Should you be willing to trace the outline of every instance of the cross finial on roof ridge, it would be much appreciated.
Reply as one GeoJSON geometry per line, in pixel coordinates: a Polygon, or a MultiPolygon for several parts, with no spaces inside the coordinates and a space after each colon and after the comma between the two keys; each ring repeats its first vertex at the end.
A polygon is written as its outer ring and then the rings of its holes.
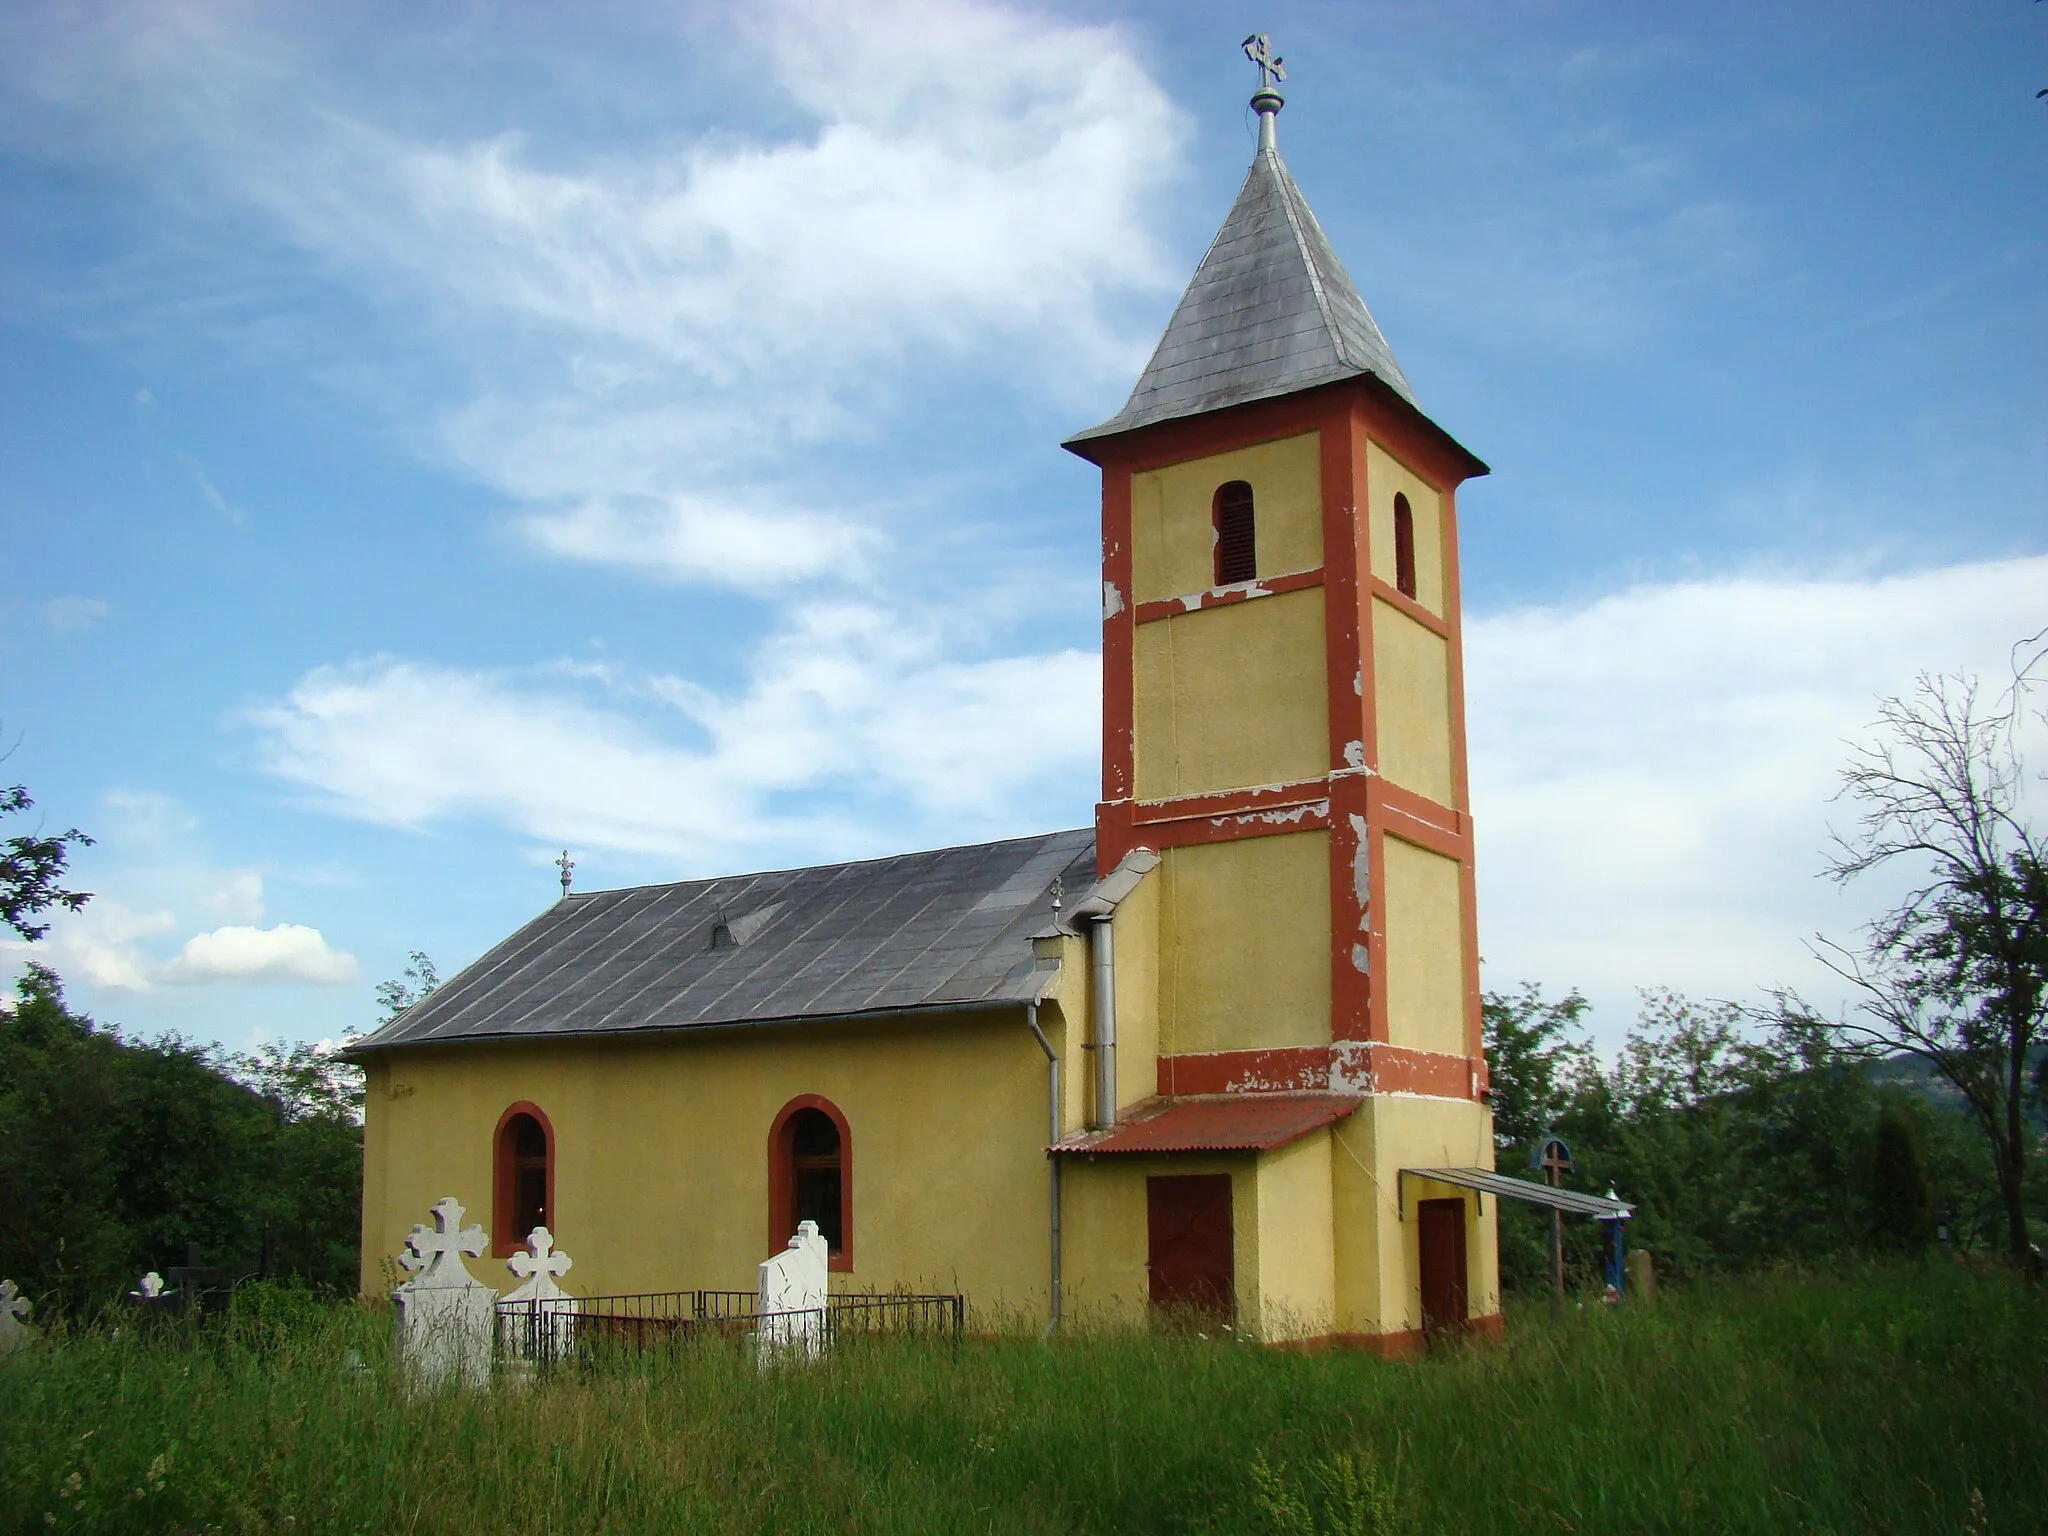
{"type": "Polygon", "coordinates": [[[564,849],[558,859],[554,863],[560,872],[560,881],[563,898],[570,894],[573,870],[576,862],[571,858],[568,850],[564,849]]]}
{"type": "Polygon", "coordinates": [[[1244,54],[1259,69],[1259,86],[1249,103],[1260,118],[1258,148],[1261,153],[1277,152],[1277,141],[1275,118],[1284,105],[1284,99],[1274,86],[1286,79],[1284,60],[1273,52],[1268,33],[1253,33],[1240,44],[1244,54]]]}

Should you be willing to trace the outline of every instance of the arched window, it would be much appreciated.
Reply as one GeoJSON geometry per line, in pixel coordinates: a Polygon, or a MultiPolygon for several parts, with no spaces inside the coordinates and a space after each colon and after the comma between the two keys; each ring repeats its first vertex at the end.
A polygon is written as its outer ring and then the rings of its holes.
{"type": "Polygon", "coordinates": [[[1414,522],[1411,506],[1405,494],[1397,493],[1394,502],[1394,538],[1396,586],[1400,593],[1412,599],[1417,595],[1414,522]]]}
{"type": "Polygon", "coordinates": [[[506,1258],[524,1247],[533,1228],[546,1225],[556,1233],[554,1202],[554,1162],[555,1140],[549,1120],[537,1106],[523,1101],[507,1108],[501,1117],[495,1134],[492,1222],[491,1235],[494,1255],[506,1258]]]}
{"type": "Polygon", "coordinates": [[[830,1101],[815,1095],[804,1095],[790,1101],[774,1119],[769,1138],[770,1252],[782,1250],[802,1220],[815,1220],[828,1245],[830,1270],[846,1272],[853,1268],[851,1140],[845,1116],[830,1101]]]}
{"type": "Polygon", "coordinates": [[[1253,491],[1249,483],[1233,480],[1220,486],[1215,493],[1213,503],[1215,574],[1215,585],[1222,586],[1254,580],[1256,573],[1256,558],[1253,491]]]}

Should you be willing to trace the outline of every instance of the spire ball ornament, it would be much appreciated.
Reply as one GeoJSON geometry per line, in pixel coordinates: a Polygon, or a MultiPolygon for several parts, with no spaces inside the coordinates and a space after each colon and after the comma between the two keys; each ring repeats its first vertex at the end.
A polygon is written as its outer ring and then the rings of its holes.
{"type": "Polygon", "coordinates": [[[1251,107],[1259,116],[1259,151],[1274,152],[1277,148],[1275,118],[1284,105],[1284,99],[1274,86],[1286,79],[1283,58],[1272,51],[1269,35],[1258,32],[1247,37],[1241,45],[1246,58],[1259,70],[1259,86],[1250,100],[1251,107]]]}

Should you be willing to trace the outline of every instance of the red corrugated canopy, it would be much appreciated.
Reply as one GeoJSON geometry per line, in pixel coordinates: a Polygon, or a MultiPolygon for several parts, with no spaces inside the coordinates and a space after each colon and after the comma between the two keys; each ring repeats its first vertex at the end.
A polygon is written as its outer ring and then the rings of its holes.
{"type": "Polygon", "coordinates": [[[1323,1093],[1260,1093],[1190,1096],[1153,1100],[1133,1108],[1132,1117],[1111,1128],[1067,1138],[1048,1150],[1064,1154],[1111,1155],[1260,1151],[1282,1146],[1347,1116],[1363,1101],[1361,1096],[1323,1093]]]}

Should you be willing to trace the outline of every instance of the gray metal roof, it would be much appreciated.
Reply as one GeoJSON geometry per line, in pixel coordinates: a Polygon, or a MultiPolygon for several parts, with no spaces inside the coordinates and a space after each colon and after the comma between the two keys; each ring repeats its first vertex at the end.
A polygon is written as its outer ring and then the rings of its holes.
{"type": "Polygon", "coordinates": [[[1375,375],[1413,405],[1412,393],[1386,342],[1275,149],[1262,149],[1255,158],[1235,203],[1191,281],[1146,369],[1123,408],[1114,417],[1067,440],[1071,444],[1361,375],[1375,375]]]}
{"type": "Polygon", "coordinates": [[[1070,892],[1084,893],[1094,882],[1094,834],[1089,829],[851,863],[568,896],[355,1047],[355,1052],[468,1040],[635,1033],[1031,1002],[1046,976],[1034,964],[1031,935],[1048,927],[1055,878],[1070,892]]]}

